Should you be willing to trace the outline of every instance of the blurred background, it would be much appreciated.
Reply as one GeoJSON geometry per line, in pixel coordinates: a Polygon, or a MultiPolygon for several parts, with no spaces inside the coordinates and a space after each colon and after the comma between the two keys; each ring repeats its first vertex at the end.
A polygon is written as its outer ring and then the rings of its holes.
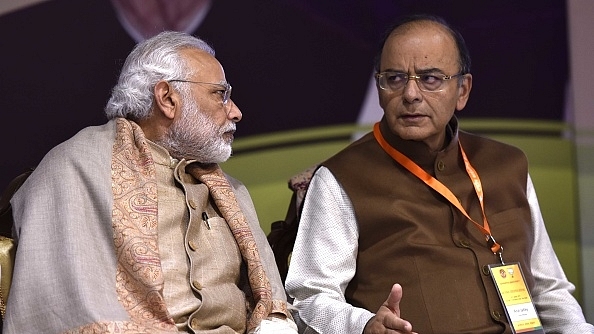
{"type": "Polygon", "coordinates": [[[14,177],[37,164],[50,149],[86,126],[106,123],[103,109],[124,61],[134,44],[163,30],[185,31],[204,39],[214,47],[233,88],[233,99],[245,115],[236,134],[233,157],[223,166],[226,171],[243,181],[251,192],[264,230],[269,231],[270,223],[284,218],[291,193],[286,184],[291,176],[335,153],[382,116],[372,78],[373,63],[381,33],[398,16],[413,13],[439,14],[464,34],[472,59],[473,88],[469,103],[458,115],[464,129],[517,145],[526,152],[545,220],[555,248],[570,280],[577,285],[576,295],[590,322],[594,322],[594,206],[594,96],[592,81],[594,77],[594,0],[505,0],[485,2],[470,0],[157,0],[1,0],[0,5],[0,107],[0,142],[4,143],[0,163],[0,190],[14,177]]]}

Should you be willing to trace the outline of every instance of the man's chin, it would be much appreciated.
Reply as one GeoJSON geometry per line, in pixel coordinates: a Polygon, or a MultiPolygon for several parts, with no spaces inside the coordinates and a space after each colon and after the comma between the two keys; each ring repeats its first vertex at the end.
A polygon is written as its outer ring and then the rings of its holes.
{"type": "Polygon", "coordinates": [[[216,159],[216,161],[211,162],[213,163],[222,163],[227,161],[231,156],[232,155],[227,155],[229,156],[218,158],[220,159],[216,159]]]}
{"type": "MultiPolygon", "coordinates": [[[[210,160],[208,161],[202,161],[200,162],[207,163],[222,163],[226,161],[231,157],[232,153],[232,151],[228,151],[230,152],[223,153],[213,156],[203,160],[210,160]]],[[[197,159],[197,160],[201,161],[198,159],[197,159]]]]}

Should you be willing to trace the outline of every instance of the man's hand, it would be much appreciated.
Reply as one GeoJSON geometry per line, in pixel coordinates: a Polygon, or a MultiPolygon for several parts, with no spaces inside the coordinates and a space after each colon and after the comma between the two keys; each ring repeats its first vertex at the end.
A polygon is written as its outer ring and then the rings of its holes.
{"type": "Polygon", "coordinates": [[[400,318],[400,311],[399,304],[402,297],[402,287],[398,284],[394,284],[387,299],[379,309],[374,317],[369,320],[364,329],[363,334],[375,334],[390,333],[411,334],[415,334],[412,330],[412,325],[407,321],[400,318]]]}

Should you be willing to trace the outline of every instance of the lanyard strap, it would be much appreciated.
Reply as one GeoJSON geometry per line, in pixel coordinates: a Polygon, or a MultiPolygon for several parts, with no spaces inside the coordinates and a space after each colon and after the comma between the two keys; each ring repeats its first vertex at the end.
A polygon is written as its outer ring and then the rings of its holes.
{"type": "Polygon", "coordinates": [[[389,154],[395,161],[399,163],[426,184],[444,197],[453,205],[485,235],[488,246],[494,254],[499,254],[502,264],[503,261],[501,257],[503,248],[499,243],[497,243],[491,234],[489,225],[485,213],[484,208],[483,191],[481,182],[477,172],[471,165],[462,147],[460,142],[459,145],[467,173],[471,180],[480,204],[483,218],[483,225],[477,223],[469,216],[455,195],[443,184],[438,180],[426,172],[419,166],[409,158],[394,148],[386,141],[381,133],[378,122],[374,126],[373,132],[375,138],[385,152],[389,154]]]}

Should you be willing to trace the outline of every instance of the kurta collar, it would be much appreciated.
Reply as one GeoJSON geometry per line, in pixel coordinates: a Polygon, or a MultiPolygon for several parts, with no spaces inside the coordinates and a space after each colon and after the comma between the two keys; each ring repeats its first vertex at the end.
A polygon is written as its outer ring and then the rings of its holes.
{"type": "Polygon", "coordinates": [[[380,122],[380,130],[386,141],[393,147],[412,160],[422,168],[433,175],[434,165],[437,158],[444,155],[453,150],[458,151],[459,127],[457,118],[454,115],[446,126],[446,140],[449,140],[448,144],[440,151],[431,151],[425,143],[419,141],[409,140],[405,140],[393,133],[389,128],[386,118],[384,116],[380,122]]]}
{"type": "Polygon", "coordinates": [[[150,148],[152,153],[154,162],[157,164],[169,167],[169,168],[174,169],[180,161],[172,157],[171,157],[169,153],[166,149],[159,145],[147,139],[150,148]]]}

